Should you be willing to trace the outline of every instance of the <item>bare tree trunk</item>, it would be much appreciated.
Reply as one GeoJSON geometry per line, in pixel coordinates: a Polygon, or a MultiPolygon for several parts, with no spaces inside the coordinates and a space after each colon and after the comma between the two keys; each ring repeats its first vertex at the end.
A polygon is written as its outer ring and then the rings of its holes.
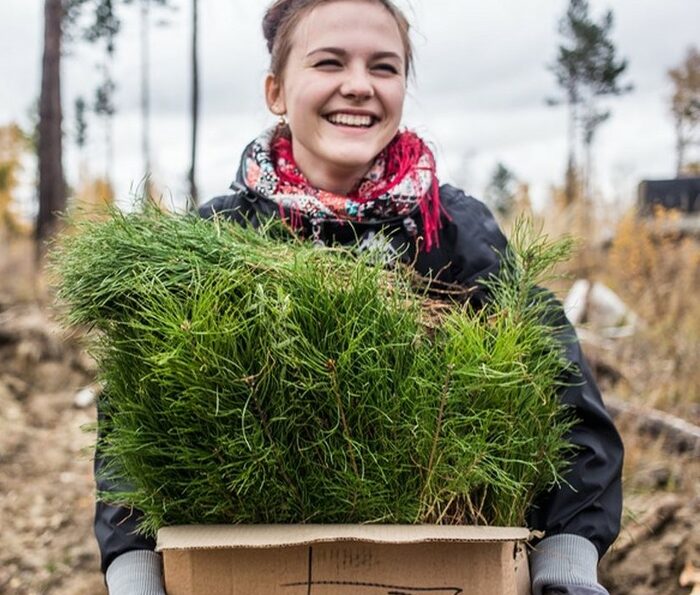
{"type": "MultiPolygon", "coordinates": [[[[583,174],[582,193],[579,197],[580,229],[576,231],[582,238],[587,248],[595,246],[595,238],[593,237],[594,203],[591,194],[592,164],[592,138],[586,138],[584,142],[583,150],[583,174]]],[[[590,278],[593,268],[591,258],[591,253],[589,249],[580,250],[581,257],[580,266],[581,269],[580,274],[586,278],[590,278]]]]}
{"type": "Polygon", "coordinates": [[[113,125],[114,115],[107,115],[105,125],[106,149],[106,180],[111,187],[114,183],[113,169],[114,171],[114,142],[113,125]]]}
{"type": "Polygon", "coordinates": [[[106,166],[106,179],[111,188],[114,182],[114,164],[115,154],[114,131],[114,115],[113,100],[114,88],[111,84],[113,67],[113,58],[110,53],[106,58],[106,78],[110,81],[109,94],[110,110],[105,117],[106,166]]]}
{"type": "Polygon", "coordinates": [[[198,0],[192,0],[193,16],[192,43],[192,86],[191,109],[192,128],[191,147],[191,163],[189,175],[190,194],[192,207],[196,207],[198,203],[198,194],[196,184],[196,157],[197,141],[199,106],[199,92],[198,37],[198,0]]]}
{"type": "Polygon", "coordinates": [[[567,207],[572,205],[576,201],[577,193],[576,183],[577,177],[577,169],[576,146],[577,139],[576,130],[576,126],[578,118],[577,107],[577,103],[570,98],[569,105],[568,138],[568,157],[565,184],[565,198],[567,207]]]}
{"type": "Polygon", "coordinates": [[[39,210],[36,223],[36,239],[40,255],[42,242],[54,232],[57,220],[56,213],[65,209],[66,204],[65,187],[62,164],[62,135],[61,131],[62,117],[60,87],[60,65],[63,10],[61,0],[45,0],[44,5],[45,28],[44,33],[44,47],[42,67],[42,80],[39,113],[38,167],[39,179],[39,210]]]}
{"type": "Polygon", "coordinates": [[[149,29],[150,25],[149,18],[150,0],[141,0],[141,101],[142,123],[142,150],[144,173],[145,190],[150,195],[150,187],[149,178],[151,171],[150,144],[150,90],[149,86],[150,74],[149,29]]]}
{"type": "Polygon", "coordinates": [[[684,135],[682,118],[680,116],[676,116],[675,128],[676,130],[676,155],[677,159],[676,166],[676,173],[677,177],[681,177],[683,174],[685,166],[685,152],[687,143],[684,135]]]}
{"type": "Polygon", "coordinates": [[[592,156],[592,139],[590,140],[586,140],[584,144],[584,163],[583,200],[587,208],[592,204],[591,190],[592,170],[593,165],[592,156]]]}

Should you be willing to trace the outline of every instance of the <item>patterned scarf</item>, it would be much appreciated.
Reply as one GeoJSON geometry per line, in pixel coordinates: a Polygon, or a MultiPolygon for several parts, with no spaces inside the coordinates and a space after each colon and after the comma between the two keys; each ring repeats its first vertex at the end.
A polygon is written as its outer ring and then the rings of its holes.
{"type": "Polygon", "coordinates": [[[267,130],[252,143],[244,159],[243,171],[246,184],[252,189],[276,202],[284,219],[289,212],[290,224],[295,228],[301,227],[301,216],[307,216],[315,230],[320,230],[320,222],[327,220],[342,220],[354,222],[374,221],[396,217],[408,216],[417,206],[420,211],[425,235],[424,247],[427,252],[438,243],[440,223],[439,185],[436,174],[434,155],[421,138],[411,131],[401,131],[375,159],[368,172],[353,191],[345,196],[314,188],[297,166],[292,153],[292,143],[289,135],[275,127],[267,130]]]}

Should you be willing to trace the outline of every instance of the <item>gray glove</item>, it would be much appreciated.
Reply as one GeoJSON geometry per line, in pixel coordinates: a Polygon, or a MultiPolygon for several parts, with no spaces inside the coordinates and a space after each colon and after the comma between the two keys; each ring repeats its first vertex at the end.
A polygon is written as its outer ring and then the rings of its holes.
{"type": "Polygon", "coordinates": [[[530,556],[530,566],[532,582],[533,595],[609,595],[607,590],[598,583],[597,576],[598,553],[594,545],[588,540],[580,536],[569,534],[561,534],[545,538],[534,549],[530,556]]]}
{"type": "Polygon", "coordinates": [[[162,562],[161,555],[149,550],[133,550],[120,555],[112,561],[106,572],[106,579],[109,595],[166,595],[162,575],[162,562]]]}
{"type": "MultiPolygon", "coordinates": [[[[591,542],[580,536],[565,534],[546,538],[536,546],[530,557],[531,571],[533,587],[533,595],[608,595],[608,591],[597,583],[597,551],[591,542]]],[[[146,550],[136,550],[121,555],[112,562],[107,570],[106,579],[110,595],[166,595],[162,579],[161,556],[154,552],[146,550]]]]}
{"type": "Polygon", "coordinates": [[[548,588],[542,593],[545,595],[609,595],[609,592],[599,584],[592,587],[588,586],[574,585],[552,588],[548,588]]]}

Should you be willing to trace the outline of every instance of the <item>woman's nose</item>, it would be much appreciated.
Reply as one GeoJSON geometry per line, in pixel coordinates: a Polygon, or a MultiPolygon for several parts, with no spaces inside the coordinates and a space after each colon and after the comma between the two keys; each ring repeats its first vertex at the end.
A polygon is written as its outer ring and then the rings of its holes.
{"type": "Polygon", "coordinates": [[[365,67],[355,67],[347,70],[347,75],[340,89],[341,94],[347,97],[362,99],[371,98],[374,94],[374,90],[370,76],[365,67]]]}

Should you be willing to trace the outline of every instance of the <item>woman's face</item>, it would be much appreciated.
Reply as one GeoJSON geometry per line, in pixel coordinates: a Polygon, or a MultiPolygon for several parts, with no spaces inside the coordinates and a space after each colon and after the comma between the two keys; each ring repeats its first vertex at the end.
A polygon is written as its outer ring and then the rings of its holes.
{"type": "Polygon", "coordinates": [[[300,20],[292,34],[291,48],[281,80],[269,74],[266,84],[266,98],[272,113],[286,114],[291,132],[293,153],[300,168],[314,186],[333,192],[347,194],[367,171],[375,157],[394,137],[400,124],[406,90],[405,53],[397,22],[381,4],[364,0],[338,0],[318,6],[300,20]]]}

